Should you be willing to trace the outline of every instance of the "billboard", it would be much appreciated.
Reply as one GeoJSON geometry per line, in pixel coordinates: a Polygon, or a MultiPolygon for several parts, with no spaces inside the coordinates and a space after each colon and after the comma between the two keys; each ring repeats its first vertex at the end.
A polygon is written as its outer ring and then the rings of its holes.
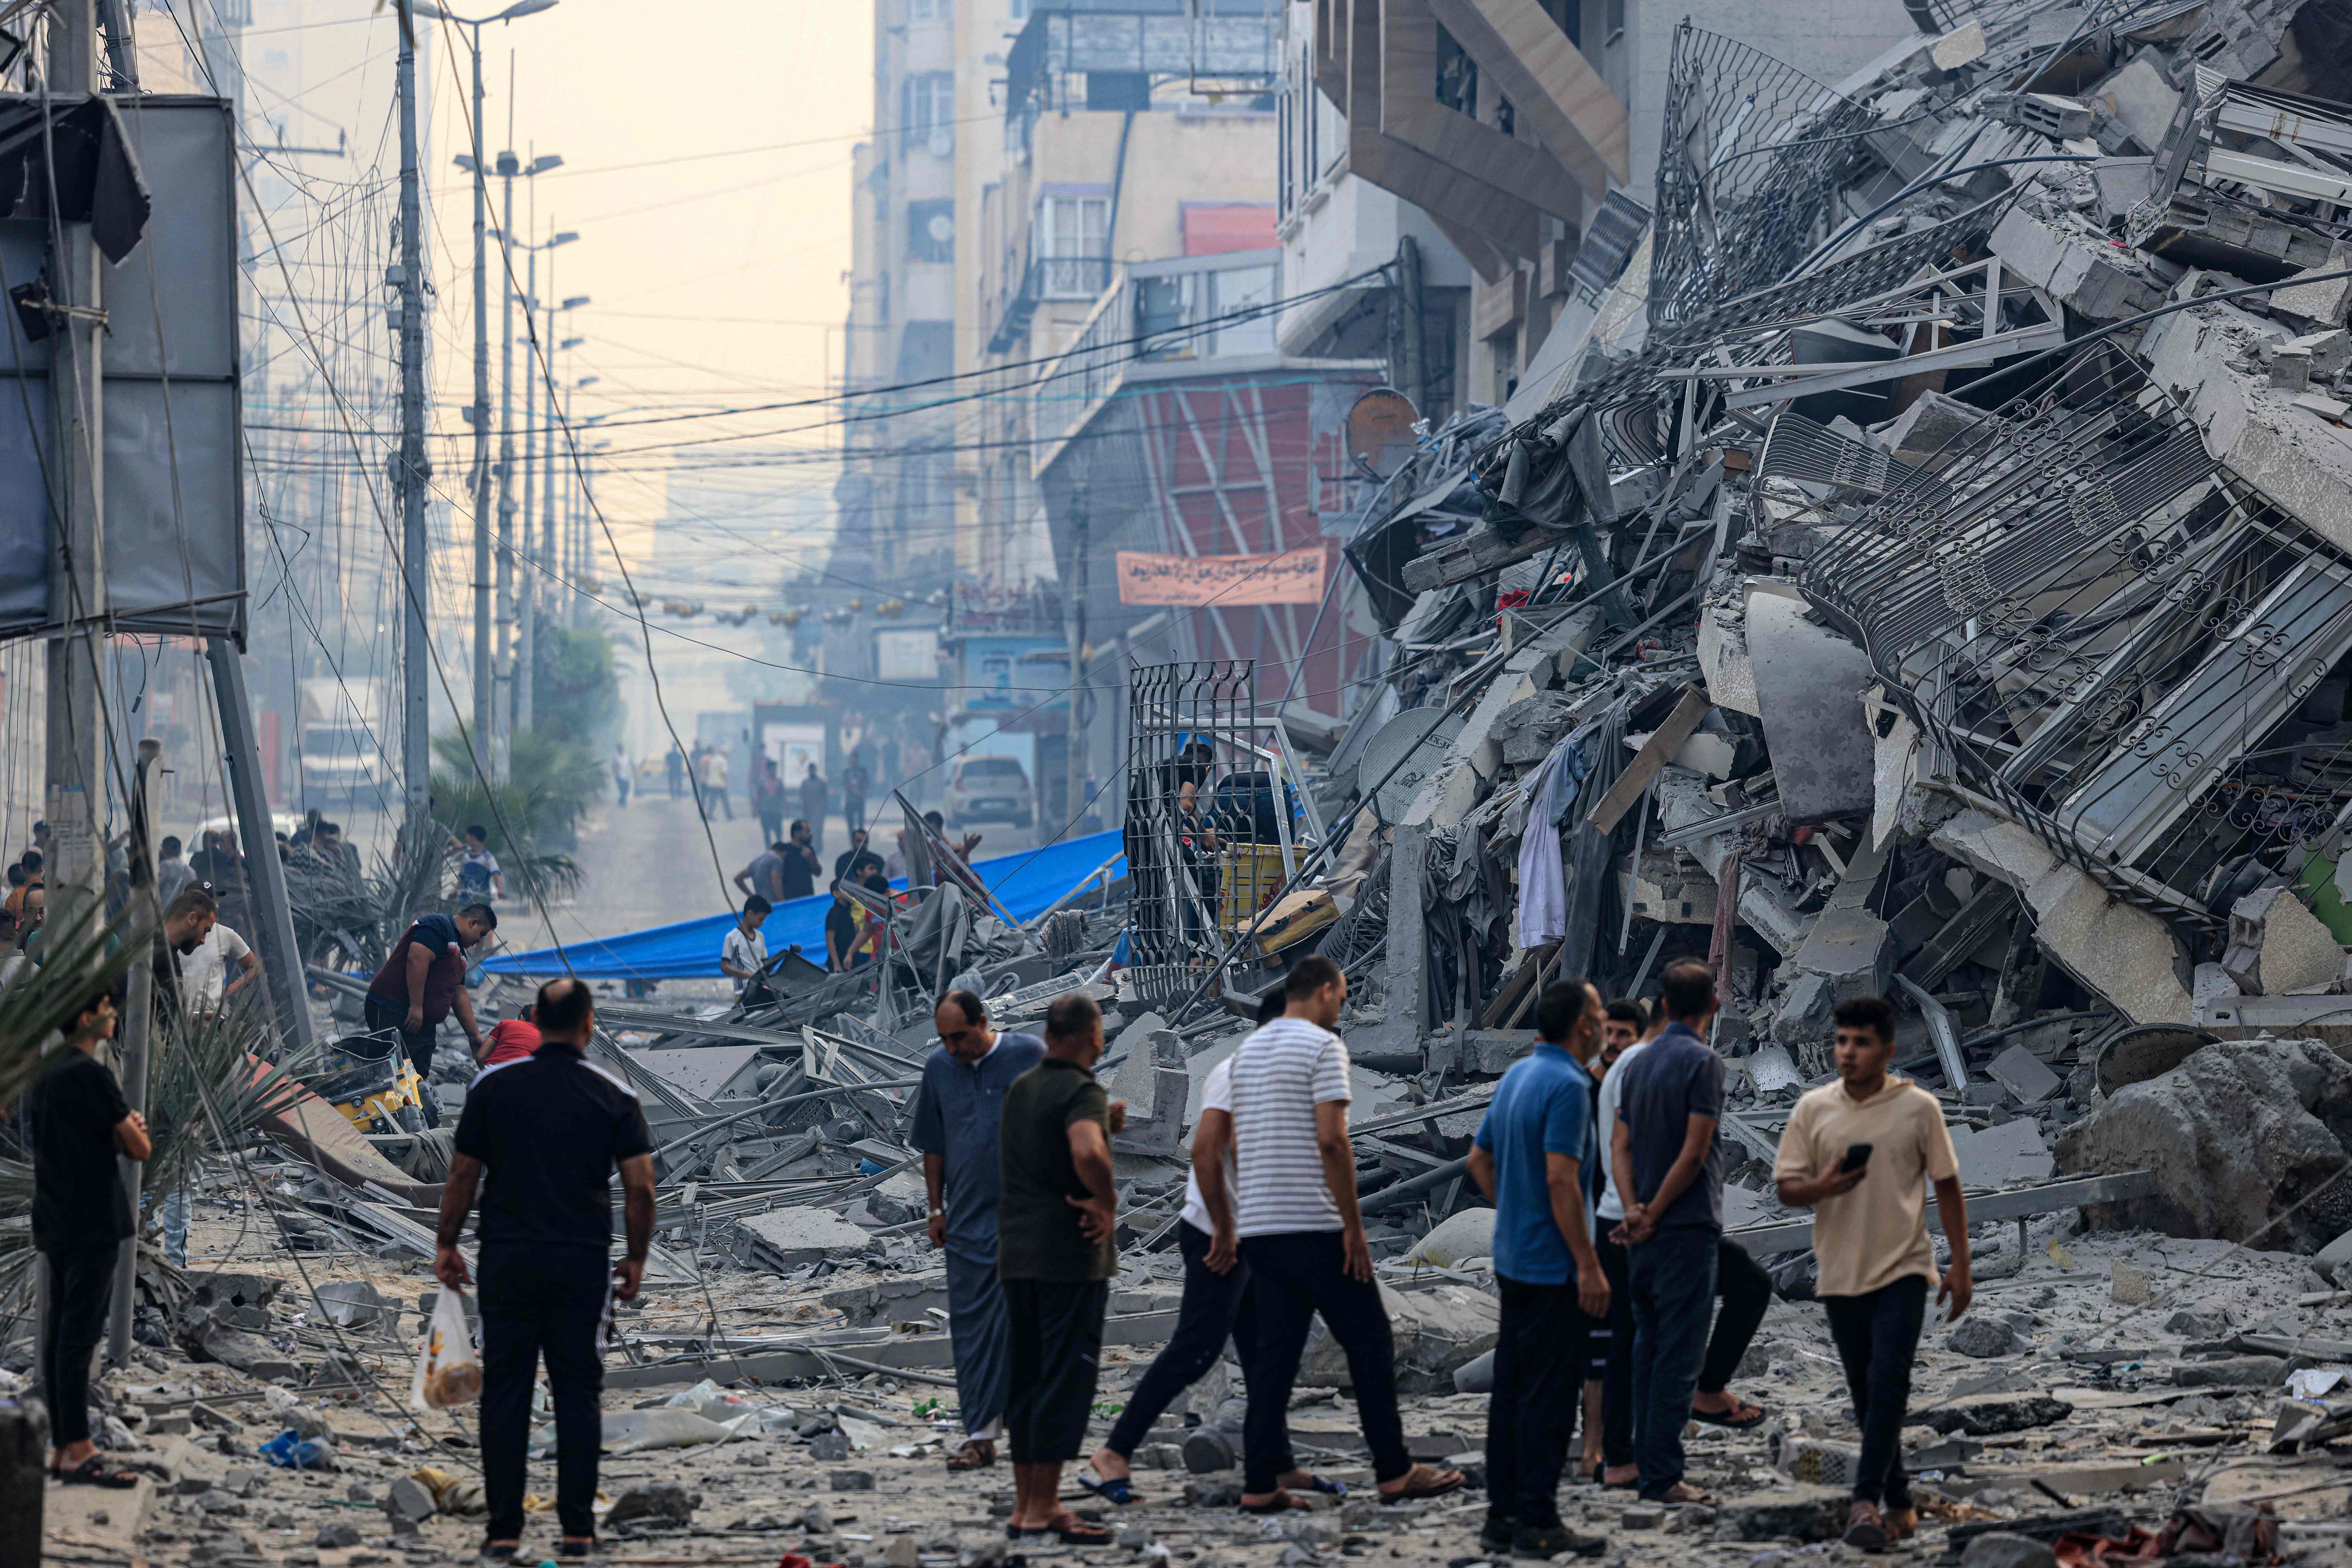
{"type": "Polygon", "coordinates": [[[939,678],[938,662],[939,642],[937,627],[929,626],[881,628],[875,632],[877,678],[882,680],[935,684],[939,678]]]}
{"type": "Polygon", "coordinates": [[[1275,605],[1315,605],[1323,598],[1326,584],[1327,556],[1319,544],[1278,554],[1193,556],[1125,551],[1116,552],[1120,602],[1126,605],[1236,607],[1275,605]]]}
{"type": "Polygon", "coordinates": [[[963,639],[961,707],[965,713],[1067,712],[1070,661],[1067,643],[1055,637],[969,637],[963,639]]]}

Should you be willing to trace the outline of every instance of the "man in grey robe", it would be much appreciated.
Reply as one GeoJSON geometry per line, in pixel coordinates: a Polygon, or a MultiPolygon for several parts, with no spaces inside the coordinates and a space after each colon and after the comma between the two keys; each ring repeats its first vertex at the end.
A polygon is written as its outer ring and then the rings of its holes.
{"type": "Polygon", "coordinates": [[[992,1465],[1008,1395],[1009,1332],[1004,1295],[997,1276],[997,1212],[1001,1185],[999,1131],[1004,1090],[1044,1057],[1044,1041],[1034,1034],[993,1032],[982,999],[970,991],[955,990],[941,997],[933,1020],[941,1044],[926,1058],[913,1112],[912,1146],[921,1152],[928,1196],[929,1238],[945,1255],[954,1371],[966,1443],[948,1460],[950,1469],[971,1470],[992,1465]]]}

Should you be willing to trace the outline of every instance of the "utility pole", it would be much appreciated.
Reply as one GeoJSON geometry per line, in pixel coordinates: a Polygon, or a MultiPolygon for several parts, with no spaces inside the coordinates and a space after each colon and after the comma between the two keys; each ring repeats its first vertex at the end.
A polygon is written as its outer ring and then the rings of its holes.
{"type": "Polygon", "coordinates": [[[526,350],[522,494],[519,546],[523,560],[514,567],[516,633],[510,723],[518,730],[529,730],[533,724],[536,590],[531,570],[537,446],[536,420],[539,354],[530,352],[538,312],[537,259],[541,245],[530,247],[524,300],[526,350]]]}
{"type": "MultiPolygon", "coordinates": [[[[44,805],[53,841],[46,873],[48,920],[58,938],[86,939],[83,922],[102,919],[104,763],[100,662],[106,599],[103,517],[103,432],[100,256],[87,221],[59,223],[51,234],[53,286],[58,313],[51,337],[51,387],[58,419],[56,490],[51,499],[62,547],[51,559],[48,613],[61,633],[47,643],[47,747],[44,805]]],[[[94,0],[61,0],[50,10],[47,90],[63,98],[97,94],[99,28],[94,0]]]]}
{"type": "Polygon", "coordinates": [[[408,0],[400,0],[397,86],[401,114],[400,260],[402,417],[397,497],[402,519],[404,599],[403,757],[407,833],[415,844],[429,808],[430,747],[429,624],[430,580],[425,489],[429,471],[425,450],[425,338],[417,93],[414,19],[408,0]]]}
{"type": "MultiPolygon", "coordinates": [[[[559,442],[559,425],[568,431],[572,388],[553,374],[554,357],[560,351],[567,355],[583,341],[578,338],[559,338],[559,312],[566,313],[591,303],[589,296],[568,297],[548,308],[547,342],[550,374],[550,411],[545,436],[546,474],[541,561],[552,563],[564,582],[577,584],[577,572],[572,562],[568,521],[560,545],[557,494],[564,471],[559,442]],[[560,414],[556,403],[559,395],[562,400],[560,414]]],[[[552,586],[544,599],[551,621],[558,603],[552,586]]],[[[572,495],[572,486],[562,486],[567,499],[572,495]]]]}
{"type": "MultiPolygon", "coordinates": [[[[502,782],[508,777],[513,710],[513,492],[514,436],[511,402],[513,370],[513,310],[515,291],[509,264],[500,267],[501,347],[499,387],[496,572],[498,629],[489,750],[493,777],[502,782]]],[[[513,182],[521,166],[511,150],[499,154],[496,168],[502,180],[501,245],[509,244],[513,230],[513,182]]]]}
{"type": "Polygon", "coordinates": [[[1089,496],[1083,480],[1073,498],[1072,515],[1073,536],[1072,586],[1066,615],[1070,654],[1071,689],[1066,695],[1068,705],[1068,725],[1064,774],[1066,796],[1063,816],[1073,816],[1078,812],[1084,783],[1091,773],[1086,750],[1085,713],[1086,675],[1085,659],[1088,571],[1089,496]]]}
{"type": "Polygon", "coordinates": [[[258,957],[283,1043],[307,1050],[313,1039],[305,972],[294,931],[283,865],[276,853],[268,801],[263,786],[256,728],[240,653],[229,638],[207,637],[206,655],[211,666],[226,777],[242,841],[240,846],[258,957]]]}

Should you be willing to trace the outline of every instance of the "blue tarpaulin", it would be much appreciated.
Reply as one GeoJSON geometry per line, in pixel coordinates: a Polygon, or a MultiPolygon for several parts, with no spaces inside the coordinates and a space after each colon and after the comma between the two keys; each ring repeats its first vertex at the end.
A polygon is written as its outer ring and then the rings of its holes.
{"type": "MultiPolygon", "coordinates": [[[[480,966],[488,973],[555,975],[570,972],[582,977],[647,980],[719,977],[721,946],[736,917],[720,914],[608,938],[492,958],[480,966]]],[[[1067,840],[1049,847],[974,862],[973,869],[1015,919],[1029,920],[1055,905],[1121,849],[1121,834],[1116,829],[1067,840]]],[[[772,954],[794,945],[820,965],[824,958],[824,919],[833,901],[830,892],[779,904],[761,928],[772,954]]],[[[1112,868],[1113,877],[1125,875],[1123,857],[1112,868]]],[[[903,878],[892,886],[904,889],[903,878]]]]}

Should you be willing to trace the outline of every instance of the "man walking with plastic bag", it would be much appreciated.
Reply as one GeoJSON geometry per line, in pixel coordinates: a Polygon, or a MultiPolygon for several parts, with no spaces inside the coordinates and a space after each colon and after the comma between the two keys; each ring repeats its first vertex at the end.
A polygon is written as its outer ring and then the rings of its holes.
{"type": "Polygon", "coordinates": [[[478,1184],[483,1186],[479,1236],[483,1341],[481,1448],[488,1517],[483,1557],[513,1559],[521,1536],[532,1387],[542,1354],[556,1419],[561,1557],[583,1558],[595,1547],[593,1509],[602,1430],[600,1331],[611,1300],[635,1299],[650,1240],[656,1204],[650,1132],[635,1094],[625,1084],[583,1059],[593,1032],[593,994],[584,984],[566,977],[541,987],[533,1013],[543,1042],[531,1056],[487,1068],[468,1090],[440,1209],[435,1273],[453,1292],[468,1283],[466,1264],[457,1246],[478,1184]],[[617,1165],[625,1187],[625,1255],[612,1264],[609,1175],[617,1165]]]}

